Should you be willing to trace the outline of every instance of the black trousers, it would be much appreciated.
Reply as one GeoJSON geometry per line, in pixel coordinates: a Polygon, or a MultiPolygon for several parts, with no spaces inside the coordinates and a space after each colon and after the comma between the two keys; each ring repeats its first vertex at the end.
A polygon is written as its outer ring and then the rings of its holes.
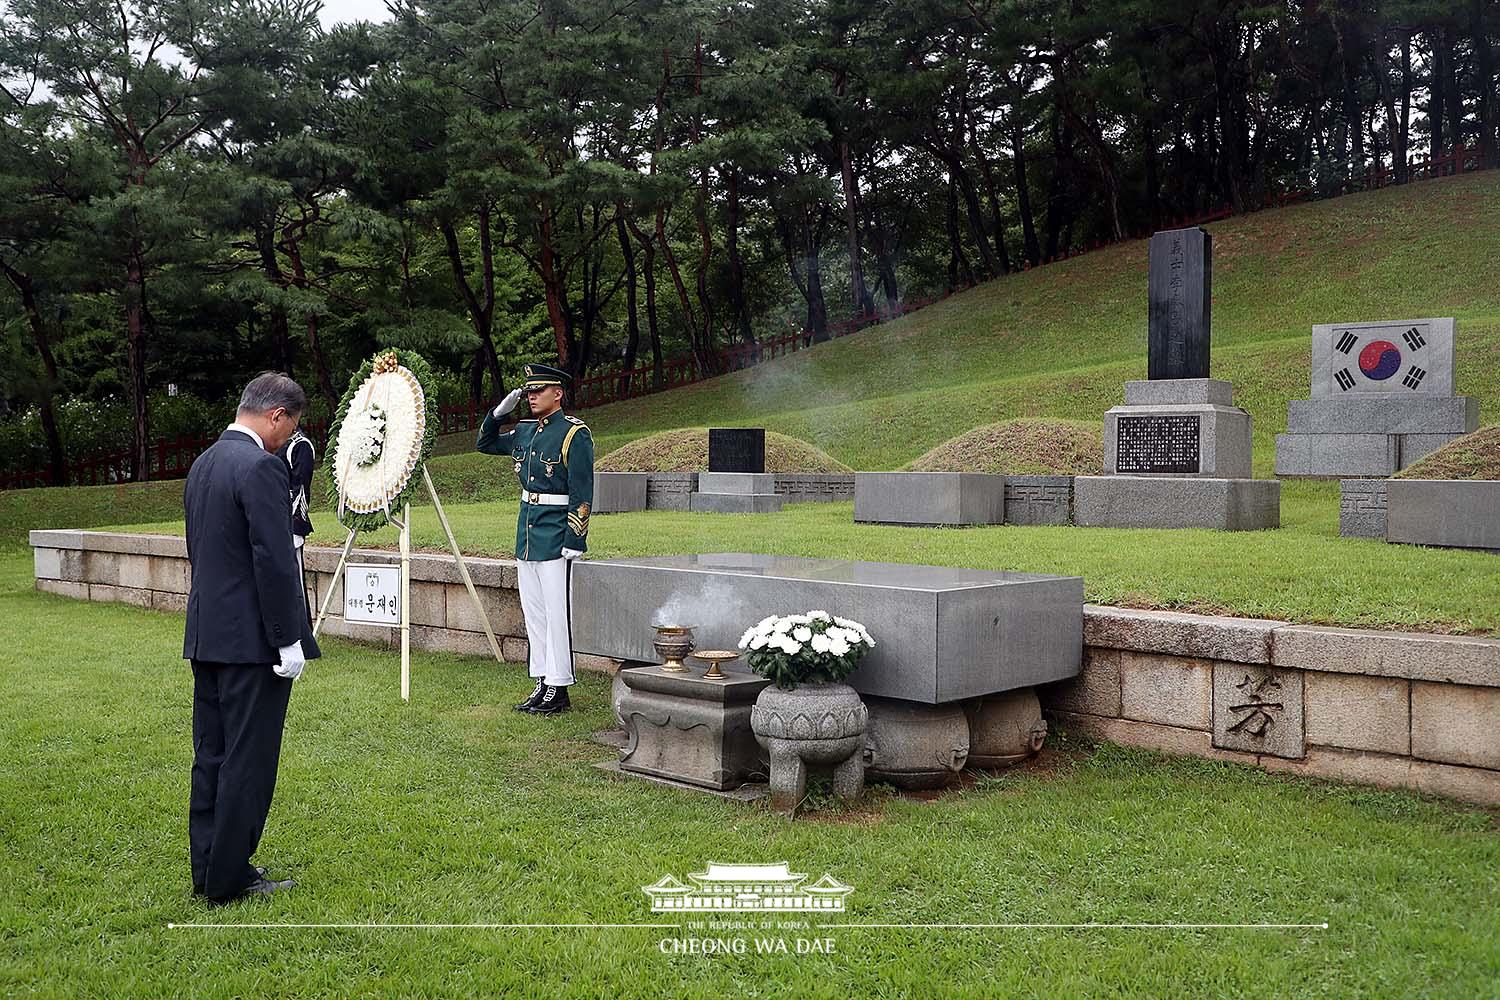
{"type": "Polygon", "coordinates": [[[273,795],[292,680],[276,676],[270,664],[222,664],[193,660],[194,690],[192,727],[195,753],[191,773],[189,821],[190,855],[193,880],[210,898],[223,899],[234,896],[255,880],[256,874],[249,862],[259,843],[273,795]]]}

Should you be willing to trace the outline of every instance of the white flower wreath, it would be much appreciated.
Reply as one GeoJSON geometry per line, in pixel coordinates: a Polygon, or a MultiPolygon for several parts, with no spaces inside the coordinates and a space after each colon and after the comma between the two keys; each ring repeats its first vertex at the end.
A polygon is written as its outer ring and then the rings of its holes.
{"type": "Polygon", "coordinates": [[[426,424],[426,407],[424,390],[412,371],[390,360],[377,368],[354,392],[335,447],[334,475],[344,508],[360,514],[383,510],[405,487],[421,456],[426,424]]]}

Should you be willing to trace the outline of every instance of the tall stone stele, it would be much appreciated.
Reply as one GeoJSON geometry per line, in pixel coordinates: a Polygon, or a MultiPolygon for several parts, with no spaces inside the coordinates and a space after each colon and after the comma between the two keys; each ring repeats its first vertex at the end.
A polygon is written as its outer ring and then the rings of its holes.
{"type": "Polygon", "coordinates": [[[1279,482],[1251,479],[1251,418],[1247,411],[1233,405],[1233,384],[1209,377],[1212,286],[1212,238],[1205,230],[1196,227],[1156,233],[1150,240],[1148,380],[1126,382],[1125,405],[1112,408],[1104,417],[1104,476],[1086,476],[1075,479],[1075,523],[1085,526],[1200,528],[1250,530],[1279,526],[1279,482]]]}
{"type": "Polygon", "coordinates": [[[1455,395],[1455,320],[1447,317],[1411,320],[1315,325],[1312,334],[1311,399],[1289,400],[1287,432],[1276,437],[1276,474],[1282,476],[1386,478],[1451,440],[1478,429],[1479,409],[1476,398],[1455,395]]]}

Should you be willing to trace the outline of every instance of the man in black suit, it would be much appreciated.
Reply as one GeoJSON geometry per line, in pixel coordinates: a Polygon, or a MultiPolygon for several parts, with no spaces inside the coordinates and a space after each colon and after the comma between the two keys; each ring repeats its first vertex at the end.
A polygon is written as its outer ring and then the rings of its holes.
{"type": "Polygon", "coordinates": [[[190,854],[195,891],[217,902],[291,888],[293,880],[270,880],[248,861],[257,848],[273,794],[291,684],[309,659],[318,657],[292,538],[288,466],[274,454],[294,432],[307,401],[303,389],[289,377],[268,371],[250,381],[240,399],[235,422],[193,463],[185,486],[186,532],[191,574],[183,657],[191,660],[194,680],[193,725],[194,754],[190,800],[190,854]]]}

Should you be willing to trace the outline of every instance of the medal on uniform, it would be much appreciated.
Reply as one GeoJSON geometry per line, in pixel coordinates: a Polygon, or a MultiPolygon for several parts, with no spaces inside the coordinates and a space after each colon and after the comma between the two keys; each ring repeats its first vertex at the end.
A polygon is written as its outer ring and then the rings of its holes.
{"type": "Polygon", "coordinates": [[[549,478],[553,476],[556,463],[543,461],[546,470],[546,474],[549,478]]]}
{"type": "Polygon", "coordinates": [[[514,464],[513,471],[518,474],[520,473],[522,465],[521,461],[515,461],[514,464]]]}

